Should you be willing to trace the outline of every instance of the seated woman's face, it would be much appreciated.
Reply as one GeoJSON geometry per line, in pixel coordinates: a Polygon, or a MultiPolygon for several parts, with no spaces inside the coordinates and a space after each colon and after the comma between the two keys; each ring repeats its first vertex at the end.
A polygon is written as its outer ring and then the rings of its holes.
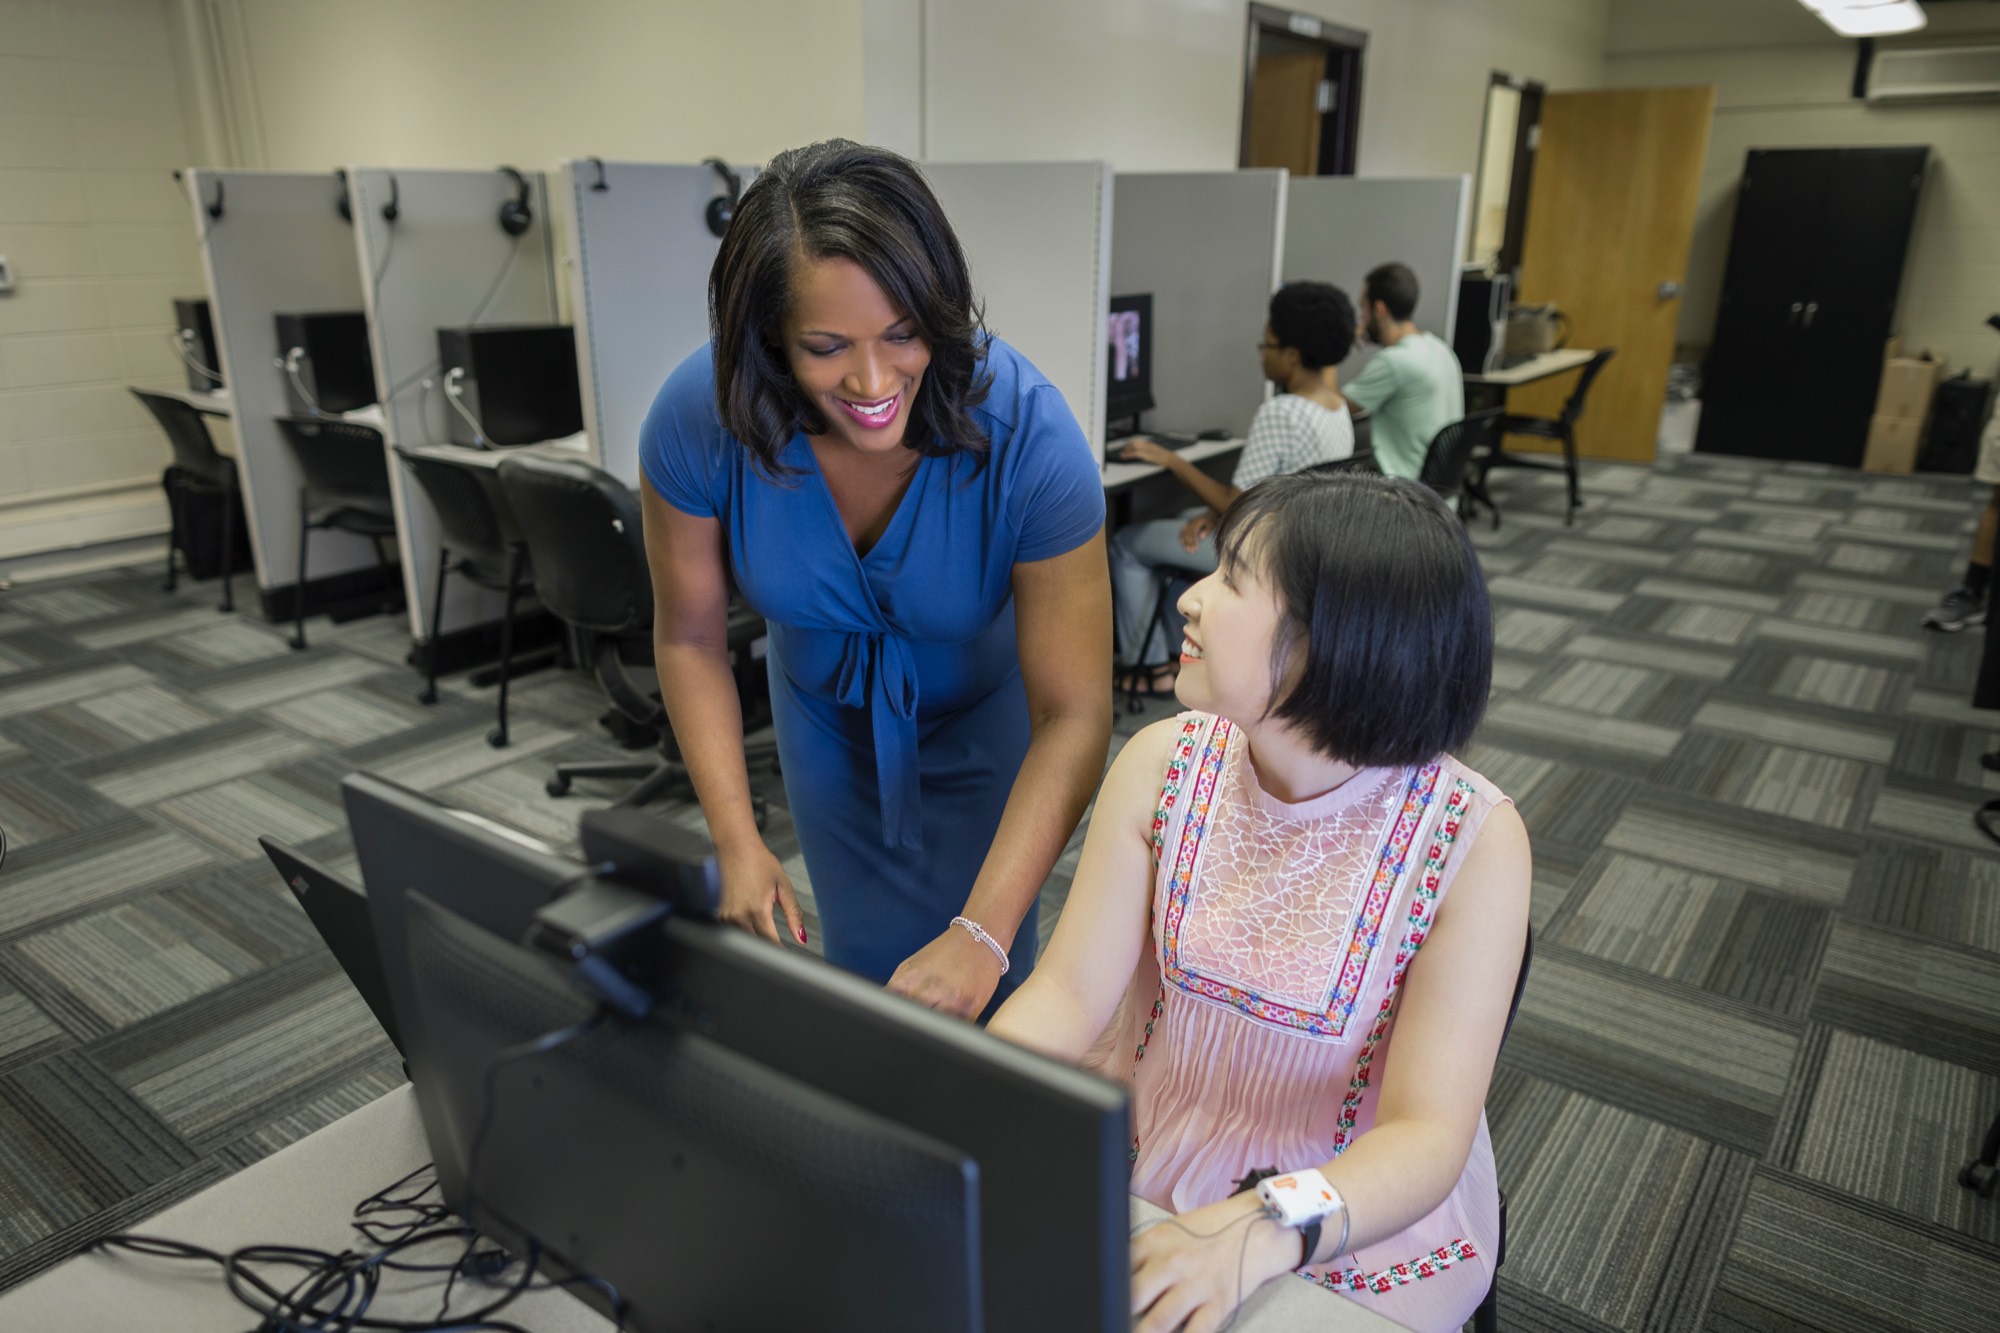
{"type": "Polygon", "coordinates": [[[930,348],[918,337],[915,322],[895,306],[863,267],[845,258],[802,261],[793,271],[792,305],[784,329],[786,353],[798,388],[818,407],[827,424],[827,437],[868,453],[885,453],[901,447],[913,401],[930,360],[930,348]]]}

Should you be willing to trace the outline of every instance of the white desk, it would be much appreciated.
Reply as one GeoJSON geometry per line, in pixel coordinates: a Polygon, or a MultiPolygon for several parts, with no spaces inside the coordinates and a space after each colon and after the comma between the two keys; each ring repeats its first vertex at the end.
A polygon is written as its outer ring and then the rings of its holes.
{"type": "MultiPolygon", "coordinates": [[[[142,1234],[189,1242],[222,1252],[252,1244],[286,1243],[326,1250],[366,1246],[348,1224],[354,1203],[429,1161],[413,1091],[408,1084],[131,1229],[142,1234]]],[[[204,1333],[248,1327],[253,1316],[229,1295],[214,1264],[90,1251],[0,1296],[0,1329],[98,1333],[140,1329],[153,1333],[204,1333]]],[[[1247,1301],[1234,1327],[1240,1333],[1392,1333],[1400,1326],[1294,1278],[1269,1282],[1247,1301]]],[[[499,1316],[536,1333],[604,1333],[612,1324],[566,1291],[549,1289],[524,1296],[499,1316]]],[[[425,1319],[436,1313],[442,1275],[387,1273],[371,1317],[425,1319]]],[[[461,1282],[452,1299],[455,1311],[469,1311],[490,1301],[498,1288],[461,1282]]],[[[1133,1199],[1134,1226],[1164,1215],[1143,1200],[1133,1199]]],[[[458,1247],[440,1243],[446,1262],[458,1247]]],[[[517,1270],[492,1280],[503,1285],[517,1270]]]]}
{"type": "MultiPolygon", "coordinates": [[[[1116,455],[1124,446],[1124,440],[1106,444],[1106,460],[1101,469],[1103,488],[1108,493],[1119,491],[1136,485],[1152,477],[1165,474],[1167,469],[1160,465],[1119,460],[1116,455]]],[[[1233,451],[1241,451],[1245,442],[1242,438],[1216,441],[1201,441],[1174,451],[1188,461],[1197,463],[1233,451]]]]}
{"type": "Polygon", "coordinates": [[[233,396],[227,387],[213,391],[196,391],[183,388],[161,389],[148,388],[144,391],[180,401],[208,415],[223,417],[233,417],[233,396]]]}
{"type": "Polygon", "coordinates": [[[406,446],[402,451],[410,455],[433,458],[488,469],[496,469],[505,458],[522,454],[533,454],[550,458],[590,461],[590,443],[586,433],[579,432],[572,435],[528,445],[482,449],[456,444],[406,446]]]}
{"type": "Polygon", "coordinates": [[[1544,353],[1513,366],[1483,374],[1463,376],[1466,386],[1487,386],[1501,388],[1518,387],[1583,367],[1597,354],[1595,349],[1563,348],[1544,353]]]}

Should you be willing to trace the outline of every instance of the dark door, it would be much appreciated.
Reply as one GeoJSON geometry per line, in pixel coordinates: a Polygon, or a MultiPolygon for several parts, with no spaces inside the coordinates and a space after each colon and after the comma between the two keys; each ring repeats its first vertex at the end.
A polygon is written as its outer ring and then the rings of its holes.
{"type": "Polygon", "coordinates": [[[1794,416],[1801,362],[1798,333],[1814,265],[1812,234],[1815,219],[1824,209],[1833,178],[1831,160],[1821,153],[1752,150],[1746,157],[1715,330],[1702,384],[1702,410],[1697,447],[1702,451],[1777,458],[1808,458],[1794,416]]]}
{"type": "Polygon", "coordinates": [[[1801,364],[1796,384],[1800,422],[1811,458],[1822,462],[1859,466],[1881,374],[1886,340],[1890,333],[1928,150],[1924,148],[1834,149],[1826,204],[1820,215],[1814,265],[1799,329],[1801,364]]]}

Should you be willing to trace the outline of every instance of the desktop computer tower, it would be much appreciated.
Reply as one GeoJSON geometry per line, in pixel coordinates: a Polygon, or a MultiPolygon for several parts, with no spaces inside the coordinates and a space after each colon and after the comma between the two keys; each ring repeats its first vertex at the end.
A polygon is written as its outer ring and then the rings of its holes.
{"type": "Polygon", "coordinates": [[[291,368],[281,371],[291,412],[296,415],[337,414],[361,408],[377,401],[365,314],[358,311],[283,313],[275,314],[279,361],[291,368]]]}
{"type": "Polygon", "coordinates": [[[176,329],[181,358],[185,365],[188,387],[193,392],[211,392],[223,387],[221,364],[214,334],[209,300],[202,298],[176,298],[174,302],[176,329]]]}
{"type": "Polygon", "coordinates": [[[512,325],[438,330],[440,373],[447,400],[444,416],[453,442],[490,448],[523,445],[573,435],[583,430],[580,390],[572,326],[562,325],[512,325]]]}
{"type": "Polygon", "coordinates": [[[1454,348],[1465,375],[1485,374],[1500,368],[1504,351],[1506,323],[1511,300],[1511,282],[1508,274],[1488,275],[1482,270],[1469,268],[1461,272],[1458,309],[1454,335],[1454,348]]]}

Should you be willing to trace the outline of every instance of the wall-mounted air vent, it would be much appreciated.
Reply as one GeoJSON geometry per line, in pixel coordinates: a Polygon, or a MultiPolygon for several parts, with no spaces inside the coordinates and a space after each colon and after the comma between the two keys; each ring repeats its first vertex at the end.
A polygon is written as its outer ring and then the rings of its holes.
{"type": "Polygon", "coordinates": [[[1914,48],[1906,47],[1878,49],[1870,66],[1866,94],[1870,102],[2000,98],[2000,45],[1969,45],[1914,48]]]}

